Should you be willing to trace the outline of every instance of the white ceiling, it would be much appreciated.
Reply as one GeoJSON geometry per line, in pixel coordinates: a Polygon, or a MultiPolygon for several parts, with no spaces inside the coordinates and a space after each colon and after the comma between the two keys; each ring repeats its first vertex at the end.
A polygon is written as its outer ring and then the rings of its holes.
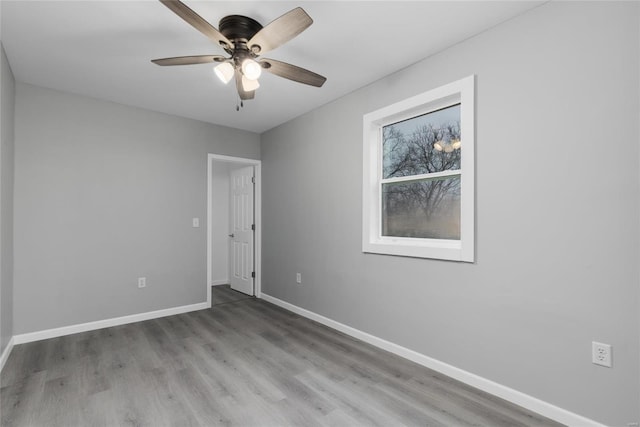
{"type": "Polygon", "coordinates": [[[310,87],[264,73],[255,99],[245,102],[245,108],[236,113],[237,96],[234,85],[224,86],[214,75],[210,64],[173,67],[161,67],[151,63],[151,59],[184,55],[225,54],[222,50],[172,12],[158,1],[19,1],[1,0],[1,38],[16,80],[37,85],[250,131],[262,132],[355,90],[539,5],[544,1],[295,1],[183,1],[217,29],[219,19],[230,14],[248,15],[264,25],[297,6],[302,6],[314,20],[314,24],[290,42],[270,52],[266,56],[306,68],[328,78],[323,88],[310,87]]]}

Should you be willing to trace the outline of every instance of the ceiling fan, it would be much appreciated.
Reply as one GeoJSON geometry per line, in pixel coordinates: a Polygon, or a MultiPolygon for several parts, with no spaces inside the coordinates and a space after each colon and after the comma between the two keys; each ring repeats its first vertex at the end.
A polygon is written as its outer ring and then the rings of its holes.
{"type": "Polygon", "coordinates": [[[225,84],[234,79],[240,100],[254,99],[256,89],[260,86],[258,80],[263,70],[284,78],[320,88],[326,81],[325,77],[300,67],[276,60],[264,58],[258,59],[259,56],[282,45],[295,37],[311,25],[313,21],[305,11],[299,7],[287,12],[264,27],[252,18],[239,15],[231,15],[222,18],[219,23],[219,31],[191,9],[179,0],[159,0],[163,4],[193,27],[218,44],[230,57],[215,55],[207,55],[187,56],[155,59],[150,62],[163,66],[184,65],[211,63],[219,63],[214,69],[216,74],[225,84]]]}

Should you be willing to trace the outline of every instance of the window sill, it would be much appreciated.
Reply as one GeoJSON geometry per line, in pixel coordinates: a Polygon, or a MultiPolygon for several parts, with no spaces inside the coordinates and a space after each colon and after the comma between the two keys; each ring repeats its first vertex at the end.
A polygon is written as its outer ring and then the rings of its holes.
{"type": "Polygon", "coordinates": [[[367,242],[363,244],[363,252],[368,253],[399,256],[469,262],[473,262],[473,250],[465,250],[460,241],[455,240],[415,239],[407,238],[386,238],[373,242],[367,242]]]}

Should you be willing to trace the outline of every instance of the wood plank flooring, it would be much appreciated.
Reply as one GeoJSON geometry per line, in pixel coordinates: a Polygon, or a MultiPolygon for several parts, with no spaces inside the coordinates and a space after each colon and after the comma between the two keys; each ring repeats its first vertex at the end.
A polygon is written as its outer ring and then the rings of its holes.
{"type": "Polygon", "coordinates": [[[0,377],[0,418],[2,426],[354,426],[554,426],[558,424],[413,363],[378,349],[261,300],[235,295],[239,299],[219,303],[210,309],[15,346],[0,377]]]}
{"type": "Polygon", "coordinates": [[[212,306],[223,304],[231,302],[235,302],[253,297],[231,289],[230,285],[218,285],[216,286],[212,286],[212,306]]]}

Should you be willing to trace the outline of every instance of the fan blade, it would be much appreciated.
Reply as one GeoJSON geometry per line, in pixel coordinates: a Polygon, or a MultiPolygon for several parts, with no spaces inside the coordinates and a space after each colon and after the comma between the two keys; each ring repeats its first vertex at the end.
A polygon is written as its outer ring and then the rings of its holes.
{"type": "Polygon", "coordinates": [[[295,37],[311,25],[313,21],[309,15],[301,8],[297,7],[276,19],[257,32],[249,41],[246,45],[256,54],[261,54],[274,49],[287,42],[295,37]],[[254,49],[254,45],[260,47],[254,49]]]}
{"type": "Polygon", "coordinates": [[[281,77],[301,83],[317,87],[321,87],[325,82],[326,78],[320,75],[305,69],[283,62],[271,59],[267,59],[265,58],[259,62],[264,70],[281,77]]]}
{"type": "Polygon", "coordinates": [[[233,49],[233,43],[215,28],[195,12],[179,0],[159,0],[163,4],[193,27],[215,42],[219,44],[224,48],[233,49]]]}
{"type": "Polygon", "coordinates": [[[255,90],[253,91],[245,91],[243,86],[242,83],[242,75],[240,71],[236,70],[235,74],[236,84],[237,89],[240,99],[243,100],[253,99],[255,96],[255,90]]]}
{"type": "Polygon", "coordinates": [[[223,56],[213,55],[200,55],[198,56],[188,56],[165,58],[159,59],[155,59],[150,61],[158,65],[164,66],[185,65],[200,64],[216,62],[221,62],[227,59],[223,56]]]}

